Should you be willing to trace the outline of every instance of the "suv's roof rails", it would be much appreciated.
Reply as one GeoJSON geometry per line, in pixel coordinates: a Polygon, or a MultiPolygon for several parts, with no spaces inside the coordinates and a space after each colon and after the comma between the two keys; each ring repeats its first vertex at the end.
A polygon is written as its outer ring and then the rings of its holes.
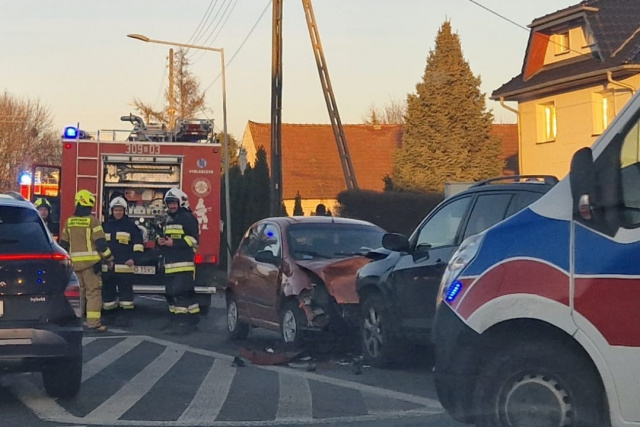
{"type": "Polygon", "coordinates": [[[513,175],[511,176],[503,176],[487,179],[479,182],[471,186],[470,188],[474,188],[498,182],[506,181],[519,182],[542,183],[550,185],[556,185],[559,181],[557,177],[550,175],[513,175]]]}

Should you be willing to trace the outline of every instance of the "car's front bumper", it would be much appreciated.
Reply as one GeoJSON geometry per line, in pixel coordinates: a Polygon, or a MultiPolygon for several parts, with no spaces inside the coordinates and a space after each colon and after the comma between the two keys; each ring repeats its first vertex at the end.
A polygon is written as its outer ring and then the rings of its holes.
{"type": "Polygon", "coordinates": [[[435,346],[436,360],[434,371],[436,390],[440,401],[443,406],[452,417],[463,422],[472,422],[473,398],[479,363],[480,336],[463,322],[446,303],[440,303],[437,309],[432,334],[432,340],[435,346]]]}

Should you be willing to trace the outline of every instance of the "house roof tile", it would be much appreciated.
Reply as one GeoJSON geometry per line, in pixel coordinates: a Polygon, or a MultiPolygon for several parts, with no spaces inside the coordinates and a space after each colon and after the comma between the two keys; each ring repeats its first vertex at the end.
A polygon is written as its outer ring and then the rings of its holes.
{"type": "MultiPolygon", "coordinates": [[[[282,124],[282,159],[283,199],[294,199],[298,190],[303,199],[334,199],[338,194],[346,189],[345,181],[331,125],[307,124],[282,124]]],[[[380,191],[384,188],[383,177],[392,173],[393,165],[393,150],[402,144],[402,125],[343,125],[358,185],[362,189],[380,191]]],[[[503,158],[507,159],[517,154],[518,148],[518,133],[516,124],[494,124],[492,128],[492,134],[498,136],[503,142],[503,158]]],[[[271,151],[271,126],[267,123],[258,123],[250,121],[247,125],[256,149],[263,145],[269,160],[271,151]]]]}

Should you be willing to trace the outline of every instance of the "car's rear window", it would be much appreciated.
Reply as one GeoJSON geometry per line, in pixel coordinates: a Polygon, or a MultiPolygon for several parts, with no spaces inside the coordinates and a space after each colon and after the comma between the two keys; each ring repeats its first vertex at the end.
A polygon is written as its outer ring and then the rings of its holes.
{"type": "Polygon", "coordinates": [[[0,206],[0,253],[20,253],[43,252],[49,251],[51,248],[48,236],[41,219],[36,211],[20,207],[0,206]]]}
{"type": "Polygon", "coordinates": [[[291,256],[295,259],[336,258],[365,254],[371,250],[382,246],[382,238],[384,231],[374,226],[351,224],[325,223],[321,224],[295,224],[290,226],[287,232],[291,256]]]}

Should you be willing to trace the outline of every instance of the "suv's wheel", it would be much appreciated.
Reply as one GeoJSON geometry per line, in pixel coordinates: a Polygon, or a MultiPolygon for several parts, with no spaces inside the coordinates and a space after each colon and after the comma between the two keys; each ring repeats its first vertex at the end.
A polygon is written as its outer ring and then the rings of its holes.
{"type": "Polygon", "coordinates": [[[281,311],[280,321],[282,339],[285,344],[294,347],[298,347],[302,344],[304,336],[303,326],[308,323],[304,313],[294,301],[287,301],[284,305],[281,311]]]}
{"type": "Polygon", "coordinates": [[[389,365],[397,359],[402,346],[400,340],[393,335],[392,321],[389,315],[388,310],[382,298],[379,294],[375,294],[366,297],[362,303],[360,331],[363,354],[365,360],[371,365],[377,367],[383,367],[389,365]]]}
{"type": "Polygon", "coordinates": [[[60,397],[65,398],[74,397],[80,391],[82,379],[82,356],[78,356],[70,358],[66,358],[53,362],[42,371],[42,376],[44,387],[48,395],[52,397],[60,397]]]}
{"type": "Polygon", "coordinates": [[[605,401],[601,383],[594,368],[586,358],[558,343],[542,342],[533,340],[514,344],[504,351],[497,352],[494,356],[482,369],[483,375],[479,377],[475,419],[478,426],[485,427],[502,427],[526,425],[534,425],[538,427],[565,426],[573,427],[609,425],[606,419],[605,401]]]}
{"type": "Polygon", "coordinates": [[[227,306],[227,329],[228,337],[233,340],[243,340],[247,338],[249,331],[249,325],[239,320],[237,304],[235,298],[232,294],[228,294],[226,298],[227,306]]]}

